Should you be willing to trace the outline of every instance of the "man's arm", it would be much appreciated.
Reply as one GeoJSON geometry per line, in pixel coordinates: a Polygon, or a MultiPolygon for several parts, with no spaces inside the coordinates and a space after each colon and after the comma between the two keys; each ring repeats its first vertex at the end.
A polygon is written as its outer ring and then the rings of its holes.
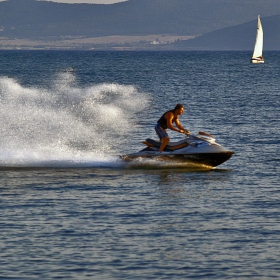
{"type": "Polygon", "coordinates": [[[176,126],[180,129],[175,128],[172,124],[172,122],[174,115],[170,112],[168,112],[165,116],[165,117],[167,121],[167,127],[172,130],[178,132],[182,133],[184,132],[184,128],[180,125],[180,123],[178,119],[175,120],[175,122],[176,126]],[[179,127],[178,125],[179,123],[179,127]]]}
{"type": "Polygon", "coordinates": [[[177,118],[175,121],[176,126],[181,130],[184,130],[184,128],[180,123],[179,119],[177,118]]]}
{"type": "Polygon", "coordinates": [[[187,135],[190,134],[190,130],[185,130],[185,129],[180,123],[178,119],[175,121],[177,127],[180,129],[180,133],[183,133],[187,135]]]}

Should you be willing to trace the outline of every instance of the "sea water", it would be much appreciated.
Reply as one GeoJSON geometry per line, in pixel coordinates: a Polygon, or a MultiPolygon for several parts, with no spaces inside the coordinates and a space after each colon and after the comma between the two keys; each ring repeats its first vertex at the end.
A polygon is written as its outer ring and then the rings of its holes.
{"type": "MultiPolygon", "coordinates": [[[[250,52],[107,52],[75,51],[0,51],[0,58],[0,237],[0,279],[257,279],[276,279],[280,277],[280,239],[279,140],[280,52],[267,52],[263,66],[250,64],[250,52]],[[202,130],[215,136],[218,143],[236,152],[231,159],[214,169],[179,164],[139,160],[128,164],[119,159],[120,155],[137,151],[144,147],[141,142],[149,137],[156,139],[154,124],[165,111],[173,108],[179,102],[186,107],[180,119],[183,126],[195,133],[202,130]]],[[[181,139],[181,134],[170,132],[171,139],[181,139]]]]}

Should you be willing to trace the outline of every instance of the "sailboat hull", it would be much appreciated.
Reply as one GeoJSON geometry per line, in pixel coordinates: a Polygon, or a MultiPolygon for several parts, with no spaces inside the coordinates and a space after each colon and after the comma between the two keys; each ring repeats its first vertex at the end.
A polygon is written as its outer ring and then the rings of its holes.
{"type": "Polygon", "coordinates": [[[251,57],[251,62],[254,64],[264,63],[264,59],[252,58],[251,57]]]}

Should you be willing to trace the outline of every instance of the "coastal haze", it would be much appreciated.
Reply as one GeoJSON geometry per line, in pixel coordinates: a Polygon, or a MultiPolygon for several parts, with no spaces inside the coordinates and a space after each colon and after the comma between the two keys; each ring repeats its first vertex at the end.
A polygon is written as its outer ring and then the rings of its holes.
{"type": "Polygon", "coordinates": [[[235,0],[228,2],[221,0],[198,1],[192,0],[164,0],[92,1],[54,1],[18,0],[0,1],[0,49],[49,49],[124,50],[252,50],[256,31],[257,15],[261,15],[265,37],[265,50],[280,50],[280,39],[277,34],[280,27],[280,2],[275,0],[268,0],[264,6],[263,1],[259,0],[254,1],[254,5],[248,0],[243,1],[235,0]]]}

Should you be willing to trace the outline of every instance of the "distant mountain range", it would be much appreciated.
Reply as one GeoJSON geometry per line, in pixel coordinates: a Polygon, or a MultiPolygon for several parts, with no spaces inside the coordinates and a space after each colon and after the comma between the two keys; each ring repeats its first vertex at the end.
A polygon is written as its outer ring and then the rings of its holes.
{"type": "MultiPolygon", "coordinates": [[[[86,4],[66,4],[46,1],[26,0],[8,0],[0,3],[0,49],[4,40],[8,40],[12,48],[14,40],[25,40],[51,42],[55,42],[71,38],[91,38],[109,36],[146,36],[150,35],[173,36],[199,36],[194,39],[185,41],[179,41],[175,43],[162,45],[159,43],[147,46],[148,48],[201,49],[251,49],[254,40],[257,15],[261,14],[265,35],[265,45],[275,49],[276,45],[280,46],[280,39],[276,31],[279,26],[280,0],[206,0],[202,1],[196,0],[131,0],[110,5],[86,4]]],[[[86,48],[91,46],[88,42],[86,48]]]]}
{"type": "MultiPolygon", "coordinates": [[[[247,23],[242,24],[235,26],[217,30],[197,37],[193,39],[180,41],[174,43],[169,45],[168,48],[172,49],[191,50],[253,50],[255,42],[256,35],[257,21],[257,16],[256,19],[247,23]]],[[[264,50],[280,50],[280,15],[276,15],[274,16],[266,17],[261,19],[264,32],[264,50]]]]}

